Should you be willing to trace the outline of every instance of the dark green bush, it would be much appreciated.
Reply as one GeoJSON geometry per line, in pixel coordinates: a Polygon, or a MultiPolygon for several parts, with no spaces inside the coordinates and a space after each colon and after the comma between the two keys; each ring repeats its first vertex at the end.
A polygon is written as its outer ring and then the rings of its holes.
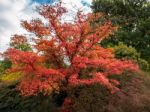
{"type": "Polygon", "coordinates": [[[147,82],[150,81],[150,80],[149,76],[148,79],[144,78],[145,76],[133,74],[126,74],[122,76],[117,76],[111,77],[121,81],[121,84],[119,88],[122,90],[114,94],[110,94],[110,93],[107,89],[102,86],[95,84],[96,85],[87,86],[83,86],[79,88],[73,88],[70,92],[68,97],[71,97],[74,101],[74,103],[71,109],[73,110],[70,112],[149,112],[150,110],[150,89],[149,91],[150,83],[147,82]],[[147,84],[145,82],[146,80],[147,84]]]}
{"type": "Polygon", "coordinates": [[[6,69],[9,69],[12,65],[11,61],[8,59],[3,59],[5,60],[1,60],[0,63],[0,74],[4,73],[6,69]]]}
{"type": "Polygon", "coordinates": [[[59,111],[55,109],[58,109],[56,108],[56,104],[54,104],[51,96],[45,96],[41,95],[29,97],[24,97],[20,95],[18,91],[16,91],[15,86],[16,85],[10,85],[12,86],[5,87],[1,87],[0,92],[0,112],[55,112],[59,111]]]}
{"type": "Polygon", "coordinates": [[[150,112],[150,77],[147,75],[128,74],[124,74],[124,75],[113,76],[109,77],[113,79],[118,79],[121,83],[122,84],[118,87],[122,90],[114,94],[110,94],[110,92],[104,87],[100,85],[96,84],[88,86],[83,86],[71,88],[69,89],[67,94],[63,91],[58,94],[56,94],[49,96],[44,96],[40,94],[36,96],[26,97],[21,96],[17,90],[16,92],[15,85],[16,84],[7,86],[0,87],[0,112],[59,112],[59,110],[62,105],[63,100],[66,98],[71,98],[74,104],[70,106],[71,112],[150,112]]]}

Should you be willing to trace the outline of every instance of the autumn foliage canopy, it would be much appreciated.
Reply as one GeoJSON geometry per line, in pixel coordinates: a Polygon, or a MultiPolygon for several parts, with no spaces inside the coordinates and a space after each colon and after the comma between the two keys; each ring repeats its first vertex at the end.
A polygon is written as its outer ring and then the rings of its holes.
{"type": "Polygon", "coordinates": [[[29,21],[31,22],[23,21],[22,26],[28,31],[36,35],[35,36],[32,43],[34,43],[33,47],[33,51],[23,51],[12,48],[8,49],[6,54],[8,58],[12,61],[13,65],[10,71],[13,72],[20,71],[24,76],[21,81],[17,87],[18,91],[19,89],[23,95],[35,95],[39,93],[49,94],[53,92],[58,92],[62,89],[66,89],[72,86],[86,85],[90,85],[96,83],[100,84],[106,87],[113,93],[119,90],[116,86],[120,83],[116,80],[109,79],[109,76],[114,75],[121,75],[125,71],[137,71],[139,67],[131,61],[127,60],[119,60],[115,58],[112,50],[104,48],[99,45],[100,42],[114,32],[117,28],[112,25],[111,22],[106,22],[100,25],[93,23],[103,15],[101,14],[84,14],[80,11],[77,12],[75,19],[71,22],[67,22],[62,20],[62,16],[68,11],[60,5],[62,4],[58,4],[54,6],[48,5],[42,6],[39,11],[40,15],[46,19],[48,23],[43,23],[40,19],[29,21]]]}

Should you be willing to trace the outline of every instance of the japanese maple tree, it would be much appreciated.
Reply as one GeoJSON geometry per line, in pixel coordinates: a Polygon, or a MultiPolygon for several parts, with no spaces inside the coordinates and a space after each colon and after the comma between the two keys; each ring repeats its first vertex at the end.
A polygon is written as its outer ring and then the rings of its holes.
{"type": "Polygon", "coordinates": [[[84,14],[80,11],[77,12],[75,19],[71,22],[63,21],[62,18],[67,11],[64,7],[61,6],[61,3],[54,5],[46,5],[39,8],[39,14],[45,18],[49,22],[44,24],[40,19],[29,21],[31,22],[23,21],[22,24],[26,30],[35,34],[35,38],[33,39],[34,45],[34,51],[23,51],[15,49],[8,49],[7,53],[7,57],[11,59],[13,66],[10,71],[20,71],[24,76],[20,83],[17,87],[23,95],[34,95],[40,93],[49,94],[53,92],[59,92],[59,90],[63,89],[67,91],[67,88],[73,86],[86,85],[90,85],[96,83],[106,86],[112,93],[119,90],[116,86],[120,83],[116,80],[109,79],[109,76],[114,75],[121,75],[125,70],[134,71],[138,71],[138,66],[131,61],[127,60],[119,60],[115,58],[112,50],[110,49],[103,48],[98,44],[105,38],[106,38],[116,30],[117,28],[112,25],[109,21],[103,24],[99,25],[93,23],[103,15],[99,13],[95,14],[84,14]]]}

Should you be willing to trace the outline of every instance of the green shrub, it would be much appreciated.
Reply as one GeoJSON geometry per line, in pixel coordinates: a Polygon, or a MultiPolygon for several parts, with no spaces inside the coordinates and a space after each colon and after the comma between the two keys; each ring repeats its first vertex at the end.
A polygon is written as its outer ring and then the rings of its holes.
{"type": "Polygon", "coordinates": [[[20,78],[22,78],[23,75],[19,72],[15,72],[17,73],[10,73],[4,74],[0,76],[0,80],[1,82],[9,84],[17,82],[20,78]]]}
{"type": "Polygon", "coordinates": [[[141,69],[145,71],[150,71],[150,66],[148,62],[146,60],[139,58],[138,61],[137,61],[141,69]]]}
{"type": "Polygon", "coordinates": [[[4,73],[6,69],[9,69],[12,65],[11,61],[8,59],[3,59],[5,60],[1,60],[0,63],[0,74],[4,73]]]}
{"type": "Polygon", "coordinates": [[[139,64],[139,66],[142,70],[146,71],[150,71],[149,70],[150,66],[149,68],[149,63],[145,60],[141,58],[140,53],[137,52],[135,48],[131,47],[129,47],[126,45],[122,43],[119,43],[119,45],[114,47],[114,51],[116,58],[123,59],[127,59],[132,60],[139,64]]]}
{"type": "Polygon", "coordinates": [[[122,59],[123,58],[129,59],[136,60],[139,58],[140,58],[140,54],[136,51],[137,50],[131,47],[128,47],[128,46],[122,43],[119,43],[119,45],[114,47],[115,54],[116,58],[122,59]]]}
{"type": "Polygon", "coordinates": [[[25,97],[21,96],[19,92],[15,90],[15,85],[10,85],[12,86],[6,86],[0,89],[0,112],[58,112],[58,111],[55,105],[52,100],[52,97],[50,96],[44,96],[40,94],[37,96],[25,97]]]}

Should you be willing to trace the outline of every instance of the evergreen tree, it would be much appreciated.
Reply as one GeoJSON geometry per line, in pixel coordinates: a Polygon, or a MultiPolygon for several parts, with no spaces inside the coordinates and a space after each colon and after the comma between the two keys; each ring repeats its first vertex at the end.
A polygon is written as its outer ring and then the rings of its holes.
{"type": "Polygon", "coordinates": [[[136,48],[136,49],[140,54],[141,52],[141,57],[145,59],[150,63],[150,2],[147,0],[94,0],[92,6],[93,12],[101,12],[105,14],[105,18],[103,19],[108,19],[112,21],[115,24],[119,26],[119,30],[114,35],[109,38],[105,39],[101,44],[105,46],[109,44],[108,43],[112,45],[118,45],[119,42],[122,42],[127,45],[136,48]]]}

